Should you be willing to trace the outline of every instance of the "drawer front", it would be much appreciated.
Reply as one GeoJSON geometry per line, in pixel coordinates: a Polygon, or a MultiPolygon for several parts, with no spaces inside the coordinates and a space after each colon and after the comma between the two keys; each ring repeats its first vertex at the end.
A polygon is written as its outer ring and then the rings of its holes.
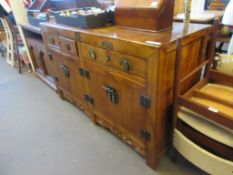
{"type": "Polygon", "coordinates": [[[60,42],[58,37],[56,36],[58,36],[58,32],[54,29],[46,26],[41,25],[43,26],[41,26],[43,39],[44,40],[44,44],[48,46],[47,47],[52,49],[59,50],[60,50],[60,42]]]}
{"type": "Polygon", "coordinates": [[[147,65],[146,64],[146,60],[130,56],[121,54],[113,51],[107,51],[107,58],[109,58],[108,65],[113,68],[116,69],[120,70],[124,72],[129,73],[134,75],[139,76],[143,78],[146,78],[146,69],[147,65]]]}
{"type": "Polygon", "coordinates": [[[81,42],[99,47],[104,49],[109,50],[115,51],[120,53],[137,57],[140,56],[140,58],[147,59],[154,59],[159,52],[159,49],[148,45],[144,45],[136,43],[137,42],[132,42],[124,40],[121,40],[116,37],[117,38],[110,38],[99,36],[89,34],[85,33],[80,33],[80,38],[81,42]]]}
{"type": "Polygon", "coordinates": [[[74,58],[78,56],[78,50],[76,44],[77,43],[73,40],[68,39],[63,37],[59,37],[61,51],[65,54],[71,56],[75,57],[74,58]]]}
{"type": "Polygon", "coordinates": [[[100,64],[105,65],[114,69],[120,70],[120,71],[134,75],[144,78],[146,78],[146,70],[147,64],[146,60],[135,57],[130,56],[118,53],[118,52],[111,51],[99,48],[89,45],[85,44],[81,44],[81,48],[84,59],[87,59],[96,62],[100,64]]]}
{"type": "Polygon", "coordinates": [[[46,37],[47,43],[49,48],[53,49],[60,50],[60,43],[59,38],[53,35],[48,34],[46,37]]]}
{"type": "Polygon", "coordinates": [[[103,49],[98,48],[90,45],[85,44],[81,44],[81,48],[84,59],[86,59],[99,63],[103,65],[106,65],[107,64],[106,59],[106,51],[103,49]]]}

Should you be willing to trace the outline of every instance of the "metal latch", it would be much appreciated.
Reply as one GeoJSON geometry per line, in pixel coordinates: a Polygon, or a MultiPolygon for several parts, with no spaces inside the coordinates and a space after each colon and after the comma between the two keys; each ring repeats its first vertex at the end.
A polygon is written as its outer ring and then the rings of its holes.
{"type": "Polygon", "coordinates": [[[89,95],[86,94],[84,97],[85,97],[85,100],[93,105],[95,104],[95,102],[94,98],[93,98],[89,95]]]}
{"type": "Polygon", "coordinates": [[[145,140],[150,140],[151,135],[147,130],[143,129],[141,131],[141,137],[145,140]]]}
{"type": "Polygon", "coordinates": [[[140,102],[142,106],[146,108],[150,108],[151,104],[151,99],[149,97],[145,96],[141,96],[140,102]]]}
{"type": "Polygon", "coordinates": [[[109,86],[103,86],[103,87],[106,92],[107,96],[108,96],[110,101],[114,104],[117,104],[119,99],[117,92],[113,87],[109,86]]]}
{"type": "Polygon", "coordinates": [[[89,79],[90,79],[90,72],[83,68],[79,68],[79,71],[80,75],[89,79]]]}

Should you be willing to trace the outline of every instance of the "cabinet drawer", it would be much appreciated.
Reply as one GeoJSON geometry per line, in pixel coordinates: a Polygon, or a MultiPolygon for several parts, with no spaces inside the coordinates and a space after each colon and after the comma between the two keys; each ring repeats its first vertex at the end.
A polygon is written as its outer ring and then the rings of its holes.
{"type": "Polygon", "coordinates": [[[81,44],[81,48],[84,59],[86,59],[91,60],[100,64],[105,65],[114,69],[115,69],[134,75],[144,78],[146,77],[146,69],[147,63],[146,65],[146,60],[135,57],[130,56],[118,53],[118,52],[111,51],[95,47],[96,46],[93,46],[85,44],[81,44]]]}
{"type": "Polygon", "coordinates": [[[65,54],[70,56],[77,57],[78,55],[78,50],[76,44],[77,43],[73,40],[68,39],[63,37],[59,37],[61,51],[65,54]]]}
{"type": "Polygon", "coordinates": [[[106,57],[106,51],[103,49],[97,48],[97,47],[85,44],[81,44],[81,48],[84,59],[92,60],[93,61],[99,63],[103,65],[106,65],[107,64],[106,57]]]}
{"type": "Polygon", "coordinates": [[[56,50],[60,50],[60,47],[59,38],[53,35],[48,34],[46,37],[47,43],[49,48],[56,49],[56,50]]]}
{"type": "MultiPolygon", "coordinates": [[[[160,49],[153,47],[155,46],[150,46],[142,44],[138,44],[137,42],[131,42],[127,40],[122,39],[120,40],[115,32],[114,32],[112,38],[103,37],[98,35],[99,34],[93,35],[86,33],[80,33],[80,38],[81,42],[92,45],[94,45],[101,48],[114,51],[128,55],[131,55],[136,57],[140,55],[140,58],[149,59],[156,57],[157,54],[158,56],[159,50],[160,49]]],[[[119,28],[116,29],[119,31],[119,28]]]]}
{"type": "Polygon", "coordinates": [[[122,71],[128,73],[145,78],[146,76],[146,60],[130,56],[118,53],[118,52],[111,51],[107,51],[106,56],[108,59],[108,66],[122,71]]]}

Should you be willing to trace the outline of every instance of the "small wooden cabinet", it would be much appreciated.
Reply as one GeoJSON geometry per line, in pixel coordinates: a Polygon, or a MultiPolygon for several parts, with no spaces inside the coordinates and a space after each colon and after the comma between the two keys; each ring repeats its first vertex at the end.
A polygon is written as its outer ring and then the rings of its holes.
{"type": "MultiPolygon", "coordinates": [[[[195,65],[205,58],[208,38],[211,31],[211,27],[206,25],[190,24],[190,28],[184,32],[182,23],[173,23],[173,30],[157,33],[132,30],[120,28],[114,26],[95,29],[82,29],[51,23],[45,23],[41,25],[42,34],[48,57],[44,57],[47,72],[53,76],[56,81],[58,91],[61,97],[66,99],[77,105],[91,118],[93,122],[101,125],[107,128],[118,136],[146,158],[148,165],[155,169],[158,164],[160,159],[166,151],[170,143],[171,125],[171,111],[173,91],[175,59],[176,59],[176,42],[179,37],[183,36],[183,51],[182,76],[191,71],[195,65]]],[[[196,79],[188,80],[182,88],[190,88],[196,79]]]]}
{"type": "Polygon", "coordinates": [[[35,27],[30,25],[31,24],[27,24],[22,26],[23,32],[25,36],[30,54],[33,64],[34,69],[35,67],[35,72],[36,76],[43,80],[45,82],[51,87],[55,90],[56,90],[56,83],[54,80],[56,69],[56,65],[50,54],[48,54],[47,49],[46,49],[42,38],[42,34],[40,28],[35,27]]]}

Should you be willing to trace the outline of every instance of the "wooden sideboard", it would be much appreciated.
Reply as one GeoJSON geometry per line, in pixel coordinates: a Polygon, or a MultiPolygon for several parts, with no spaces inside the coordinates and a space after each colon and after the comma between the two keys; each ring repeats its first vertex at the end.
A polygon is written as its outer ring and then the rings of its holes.
{"type": "MultiPolygon", "coordinates": [[[[211,27],[206,25],[190,24],[190,28],[184,32],[182,23],[173,23],[173,30],[157,33],[144,32],[120,28],[116,26],[106,27],[94,29],[82,29],[61,25],[54,23],[45,23],[41,25],[41,31],[47,55],[41,59],[48,59],[49,63],[49,71],[55,82],[58,94],[63,98],[69,100],[87,114],[93,122],[107,128],[145,157],[147,163],[151,168],[156,168],[160,159],[166,151],[169,145],[171,130],[171,113],[173,85],[174,69],[176,54],[176,41],[178,37],[183,37],[183,53],[182,74],[183,76],[194,68],[205,57],[208,37],[211,32],[211,27]]],[[[186,82],[184,88],[190,88],[195,79],[186,82]]],[[[29,47],[31,41],[27,39],[29,47]]]]}

